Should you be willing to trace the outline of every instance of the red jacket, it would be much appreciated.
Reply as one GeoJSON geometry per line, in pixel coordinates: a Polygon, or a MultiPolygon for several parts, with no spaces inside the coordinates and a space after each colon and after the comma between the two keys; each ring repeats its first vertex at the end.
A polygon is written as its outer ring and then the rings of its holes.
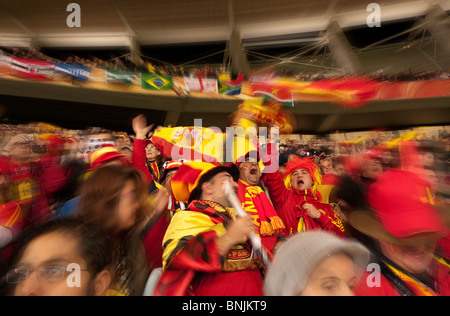
{"type": "Polygon", "coordinates": [[[320,203],[320,199],[309,190],[304,191],[292,190],[287,189],[284,183],[281,173],[277,171],[273,173],[264,173],[261,178],[264,184],[267,188],[272,202],[276,210],[286,227],[285,231],[286,237],[297,232],[300,218],[303,218],[305,225],[305,230],[321,229],[335,233],[338,236],[345,237],[345,232],[342,222],[336,218],[334,212],[329,204],[320,203]],[[314,219],[306,214],[306,211],[301,207],[306,203],[310,203],[318,210],[322,210],[320,218],[314,219]]]}
{"type": "Polygon", "coordinates": [[[56,192],[62,188],[65,184],[66,178],[62,169],[57,162],[56,158],[49,156],[44,156],[38,161],[30,163],[20,164],[13,164],[8,157],[1,156],[0,159],[0,172],[8,176],[13,194],[13,199],[21,206],[24,213],[24,226],[32,224],[37,224],[49,220],[51,216],[50,211],[50,204],[56,192]]]}
{"type": "Polygon", "coordinates": [[[146,178],[148,184],[150,184],[154,179],[146,164],[146,152],[145,154],[146,141],[141,139],[135,139],[133,146],[132,166],[142,171],[144,174],[146,178]]]}

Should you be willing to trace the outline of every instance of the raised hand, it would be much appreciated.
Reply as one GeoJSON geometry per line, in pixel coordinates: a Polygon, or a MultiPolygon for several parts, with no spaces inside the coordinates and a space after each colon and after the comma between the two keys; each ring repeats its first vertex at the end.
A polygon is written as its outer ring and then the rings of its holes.
{"type": "Polygon", "coordinates": [[[142,114],[141,114],[132,119],[132,127],[137,139],[145,139],[152,129],[154,125],[155,124],[147,125],[147,121],[146,117],[142,114]]]}

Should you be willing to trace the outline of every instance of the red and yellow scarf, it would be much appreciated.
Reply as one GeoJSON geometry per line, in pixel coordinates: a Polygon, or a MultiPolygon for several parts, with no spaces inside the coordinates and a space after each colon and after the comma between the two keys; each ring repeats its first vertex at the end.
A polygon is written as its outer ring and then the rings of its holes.
{"type": "Polygon", "coordinates": [[[255,223],[259,228],[259,234],[262,236],[271,236],[277,234],[286,228],[285,227],[281,219],[276,212],[270,201],[263,190],[258,186],[253,186],[249,185],[240,179],[238,182],[239,185],[237,194],[239,199],[241,202],[244,209],[249,215],[253,217],[255,223]]]}
{"type": "Polygon", "coordinates": [[[385,262],[383,263],[402,281],[406,284],[406,286],[418,296],[437,296],[439,295],[427,286],[412,277],[411,277],[399,270],[385,262]]]}
{"type": "Polygon", "coordinates": [[[161,177],[159,168],[155,160],[152,162],[148,161],[148,165],[152,172],[155,177],[155,181],[159,181],[160,177],[161,177]]]}

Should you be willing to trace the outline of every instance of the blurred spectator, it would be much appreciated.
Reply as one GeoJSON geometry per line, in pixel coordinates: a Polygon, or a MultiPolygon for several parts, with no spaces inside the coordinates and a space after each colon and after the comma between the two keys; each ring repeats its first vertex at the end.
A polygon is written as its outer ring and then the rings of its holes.
{"type": "Polygon", "coordinates": [[[322,160],[321,159],[320,166],[322,176],[328,174],[330,174],[334,172],[333,165],[333,160],[330,158],[326,158],[322,160]]]}
{"type": "Polygon", "coordinates": [[[339,182],[339,177],[334,174],[333,164],[333,160],[329,157],[324,159],[320,162],[320,166],[322,173],[322,181],[318,188],[318,190],[322,198],[321,202],[325,203],[329,203],[329,196],[331,191],[339,182]]]}
{"type": "Polygon", "coordinates": [[[265,193],[259,185],[260,182],[261,172],[259,165],[259,160],[256,156],[255,150],[255,157],[252,157],[252,152],[243,157],[239,158],[236,163],[239,170],[238,188],[237,195],[242,204],[243,209],[252,217],[257,227],[256,234],[260,235],[262,243],[267,250],[273,251],[279,240],[284,240],[286,236],[279,234],[284,231],[285,227],[282,221],[265,193]]]}
{"type": "Polygon", "coordinates": [[[13,240],[19,236],[23,228],[23,216],[21,207],[17,202],[13,200],[10,190],[11,185],[6,176],[0,173],[0,272],[1,270],[1,266],[7,262],[13,253],[13,250],[10,244],[13,240]]]}
{"type": "Polygon", "coordinates": [[[52,220],[35,227],[31,230],[26,232],[19,241],[20,248],[17,252],[13,264],[4,277],[5,281],[11,286],[11,294],[18,296],[91,296],[96,295],[101,296],[105,295],[111,282],[111,276],[110,267],[113,261],[113,252],[111,240],[98,226],[88,224],[82,220],[70,218],[72,219],[52,220]]]}
{"type": "Polygon", "coordinates": [[[373,215],[370,211],[355,211],[350,216],[350,222],[353,227],[362,233],[361,238],[376,256],[376,263],[378,267],[375,271],[376,275],[366,272],[357,288],[356,293],[361,295],[396,296],[450,295],[450,267],[439,262],[434,256],[436,240],[442,237],[443,226],[433,206],[423,202],[428,200],[424,182],[414,173],[397,169],[390,169],[378,177],[377,181],[370,188],[368,199],[371,207],[376,211],[373,215]]]}
{"type": "Polygon", "coordinates": [[[265,279],[264,291],[266,296],[352,296],[361,276],[369,261],[370,253],[363,245],[357,242],[345,240],[327,232],[321,231],[312,231],[299,234],[290,238],[278,249],[265,279]]]}
{"type": "Polygon", "coordinates": [[[337,176],[338,177],[344,176],[346,172],[345,170],[344,163],[344,157],[340,156],[339,157],[335,157],[333,160],[333,175],[337,176]]]}
{"type": "Polygon", "coordinates": [[[148,226],[147,230],[142,233],[144,246],[145,246],[147,258],[151,265],[151,270],[157,269],[162,267],[163,243],[164,236],[170,223],[172,216],[178,211],[186,209],[186,204],[181,201],[177,201],[172,191],[171,183],[173,177],[179,168],[183,163],[180,161],[170,161],[164,164],[164,171],[160,181],[161,181],[161,188],[155,191],[158,195],[167,191],[168,197],[168,201],[159,219],[155,218],[153,227],[148,226]]]}
{"type": "Polygon", "coordinates": [[[146,280],[149,273],[149,268],[142,243],[139,238],[139,234],[148,223],[153,212],[147,200],[147,185],[144,177],[140,171],[134,168],[110,165],[95,169],[83,184],[76,214],[85,217],[87,221],[100,226],[105,230],[113,241],[114,251],[113,284],[111,289],[120,295],[142,295],[146,280]]]}
{"type": "Polygon", "coordinates": [[[155,295],[184,295],[193,294],[199,296],[209,296],[214,295],[223,296],[262,295],[263,278],[259,269],[262,263],[258,256],[251,256],[251,250],[246,238],[254,229],[253,219],[249,216],[237,218],[223,189],[224,181],[230,181],[234,190],[239,186],[236,182],[239,176],[238,168],[234,165],[218,166],[208,163],[183,163],[172,180],[172,189],[177,200],[189,202],[189,209],[174,214],[164,239],[164,253],[163,257],[164,267],[163,274],[156,288],[155,295]],[[172,280],[179,280],[178,285],[172,280]]]}
{"type": "Polygon", "coordinates": [[[133,131],[135,132],[136,138],[134,142],[133,153],[133,166],[143,171],[149,184],[151,184],[151,190],[156,189],[159,184],[159,181],[162,174],[162,170],[165,159],[158,148],[150,141],[145,139],[149,134],[152,135],[153,124],[147,126],[147,121],[144,115],[141,114],[134,118],[132,122],[133,131]]]}
{"type": "Polygon", "coordinates": [[[321,197],[317,187],[321,184],[321,177],[319,169],[312,159],[308,158],[299,158],[287,164],[284,181],[279,171],[272,173],[264,173],[262,177],[262,181],[267,188],[272,202],[279,215],[286,227],[285,232],[287,236],[298,232],[319,229],[331,231],[340,236],[345,236],[344,229],[341,222],[336,218],[330,205],[321,202],[321,197]]]}
{"type": "Polygon", "coordinates": [[[36,150],[32,151],[36,144],[32,135],[19,134],[11,138],[11,139],[4,149],[4,156],[0,156],[0,167],[1,173],[5,175],[11,184],[11,189],[13,200],[17,202],[21,206],[24,218],[24,226],[41,223],[51,218],[52,215],[50,206],[53,202],[54,194],[65,185],[65,176],[60,166],[59,166],[57,157],[50,156],[36,150]]]}
{"type": "Polygon", "coordinates": [[[132,147],[128,146],[122,146],[119,151],[126,159],[128,161],[129,165],[132,165],[133,149],[132,147]]]}

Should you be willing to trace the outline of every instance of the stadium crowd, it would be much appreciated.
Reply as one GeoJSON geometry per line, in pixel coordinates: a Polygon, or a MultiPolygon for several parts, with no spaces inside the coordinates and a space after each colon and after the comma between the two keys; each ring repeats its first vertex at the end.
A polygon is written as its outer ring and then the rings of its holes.
{"type": "Polygon", "coordinates": [[[142,114],[132,120],[132,134],[95,128],[84,130],[68,130],[42,123],[1,126],[0,187],[0,295],[196,295],[200,296],[363,295],[450,295],[450,217],[448,194],[449,135],[445,127],[431,140],[413,133],[388,140],[375,133],[372,138],[339,142],[330,137],[315,137],[305,143],[287,139],[277,150],[274,142],[269,149],[246,153],[228,164],[172,160],[150,140],[155,128],[142,114]],[[263,172],[268,159],[278,161],[279,168],[273,172],[263,172]],[[239,213],[241,207],[246,216],[239,213]]]}

